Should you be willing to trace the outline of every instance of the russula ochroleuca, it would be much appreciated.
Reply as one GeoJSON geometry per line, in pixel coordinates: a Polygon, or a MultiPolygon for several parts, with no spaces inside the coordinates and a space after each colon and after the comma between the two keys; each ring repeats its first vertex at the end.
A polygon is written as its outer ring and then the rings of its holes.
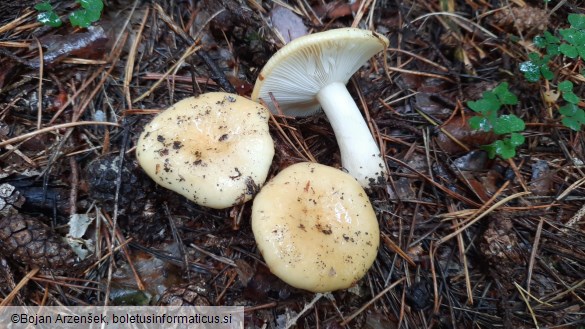
{"type": "Polygon", "coordinates": [[[340,150],[342,167],[358,180],[363,187],[370,187],[374,184],[384,182],[387,172],[385,162],[379,148],[353,99],[345,86],[352,75],[374,55],[387,47],[389,43],[387,38],[375,32],[353,28],[341,28],[299,37],[286,45],[273,55],[259,74],[252,95],[252,101],[262,99],[275,114],[279,112],[270,95],[271,93],[283,114],[291,116],[305,116],[315,113],[319,108],[323,109],[333,128],[340,150]]]}
{"type": "Polygon", "coordinates": [[[240,96],[221,92],[213,92],[181,100],[158,115],[146,126],[137,143],[136,155],[142,168],[157,183],[184,196],[202,206],[220,209],[243,203],[251,199],[266,179],[274,153],[274,145],[268,129],[269,112],[264,106],[240,96]]]}
{"type": "Polygon", "coordinates": [[[315,163],[297,163],[286,168],[266,184],[254,199],[252,210],[252,230],[259,249],[271,272],[287,283],[294,287],[315,292],[325,292],[348,288],[364,276],[375,260],[379,244],[379,228],[375,213],[365,191],[353,177],[338,169],[315,163]]]}

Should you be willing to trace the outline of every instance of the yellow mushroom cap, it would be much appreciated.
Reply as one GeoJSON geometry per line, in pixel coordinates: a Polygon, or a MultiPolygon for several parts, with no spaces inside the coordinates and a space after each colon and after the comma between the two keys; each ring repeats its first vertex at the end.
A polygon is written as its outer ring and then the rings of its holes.
{"type": "Polygon", "coordinates": [[[181,100],[155,117],[145,128],[138,141],[136,155],[141,166],[148,175],[159,184],[182,195],[200,205],[212,208],[221,209],[245,202],[251,199],[265,181],[274,155],[274,145],[268,129],[269,110],[261,105],[238,95],[219,92],[214,92],[181,100]]]}
{"type": "Polygon", "coordinates": [[[299,163],[286,168],[264,186],[254,200],[252,211],[252,228],[259,250],[272,273],[287,283],[294,287],[315,292],[325,292],[348,288],[364,276],[375,260],[379,244],[379,228],[375,213],[365,191],[353,177],[337,169],[314,163],[299,163]]]}

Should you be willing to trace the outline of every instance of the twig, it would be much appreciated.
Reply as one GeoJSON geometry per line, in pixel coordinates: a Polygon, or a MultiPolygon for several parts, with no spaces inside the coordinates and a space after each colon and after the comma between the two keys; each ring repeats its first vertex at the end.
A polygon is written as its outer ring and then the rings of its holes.
{"type": "Polygon", "coordinates": [[[476,207],[480,207],[481,205],[474,201],[464,196],[450,190],[446,187],[441,185],[434,181],[428,176],[404,162],[392,156],[386,155],[386,159],[387,158],[396,163],[406,168],[416,174],[420,177],[427,181],[435,187],[440,190],[444,192],[450,196],[465,203],[476,207]]]}
{"type": "Polygon", "coordinates": [[[317,293],[311,302],[308,303],[296,316],[291,319],[287,321],[285,328],[286,329],[288,329],[296,325],[296,323],[301,316],[312,308],[316,302],[324,296],[326,296],[322,293],[317,293]]]}
{"type": "Polygon", "coordinates": [[[44,68],[44,64],[43,51],[42,46],[40,42],[36,37],[35,39],[39,52],[39,77],[38,88],[37,115],[37,129],[41,129],[42,117],[42,92],[44,68]]]}
{"type": "Polygon", "coordinates": [[[386,51],[400,52],[415,58],[423,62],[433,66],[444,72],[448,73],[449,69],[448,68],[444,66],[434,62],[424,57],[409,51],[397,48],[387,48],[386,51]]]}
{"type": "Polygon", "coordinates": [[[69,158],[70,168],[71,173],[70,176],[70,180],[71,182],[69,202],[70,215],[73,215],[77,213],[77,209],[76,206],[78,193],[79,177],[79,173],[77,161],[74,156],[69,158]]]}
{"type": "Polygon", "coordinates": [[[0,307],[6,306],[10,304],[11,302],[22,288],[27,284],[30,279],[36,275],[40,268],[36,267],[26,274],[26,275],[6,297],[0,304],[0,307]]]}
{"type": "Polygon", "coordinates": [[[452,79],[448,77],[438,74],[424,72],[420,71],[416,71],[398,68],[399,67],[392,67],[388,66],[386,70],[392,71],[419,76],[421,76],[439,79],[447,81],[452,83],[456,82],[452,79]]]}
{"type": "Polygon", "coordinates": [[[169,225],[171,229],[172,235],[179,250],[179,258],[183,260],[183,265],[187,273],[189,273],[187,269],[189,268],[189,263],[186,250],[185,249],[185,245],[178,231],[167,204],[168,203],[164,202],[163,207],[165,214],[168,219],[169,225]]]}
{"type": "Polygon", "coordinates": [[[229,258],[216,255],[192,243],[191,242],[190,246],[200,252],[220,262],[233,267],[237,267],[236,263],[231,259],[229,258]]]}
{"type": "MultiPolygon", "coordinates": [[[[138,49],[147,20],[149,13],[149,7],[147,7],[145,11],[139,28],[128,54],[128,58],[125,67],[125,71],[123,83],[123,87],[124,93],[126,97],[127,105],[126,105],[128,109],[132,108],[132,102],[130,94],[130,85],[133,75],[134,68],[136,56],[138,49]]],[[[133,12],[137,4],[136,1],[132,10],[133,12]]],[[[128,19],[130,19],[130,15],[128,19]]]]}
{"type": "Polygon", "coordinates": [[[528,296],[529,297],[533,297],[534,299],[538,301],[539,300],[530,295],[530,293],[525,291],[518,283],[514,282],[514,284],[518,291],[520,295],[522,300],[525,302],[527,309],[528,309],[534,323],[536,329],[538,329],[541,327],[538,325],[538,321],[537,319],[533,309],[530,304],[528,296]]]}
{"type": "Polygon", "coordinates": [[[530,257],[528,267],[528,271],[526,281],[526,290],[529,295],[530,293],[530,286],[535,260],[539,249],[538,249],[543,227],[544,220],[541,216],[537,227],[530,257]]]}
{"type": "Polygon", "coordinates": [[[565,228],[563,229],[566,233],[567,229],[567,228],[571,228],[585,216],[585,203],[571,218],[565,225],[565,228]]]}
{"type": "MultiPolygon", "coordinates": [[[[212,74],[211,79],[213,80],[227,92],[232,93],[236,93],[236,90],[229,81],[223,72],[215,63],[208,54],[204,51],[199,49],[196,53],[199,57],[206,65],[210,70],[212,74]]],[[[194,39],[181,29],[181,28],[175,24],[171,17],[166,14],[163,9],[159,4],[155,4],[154,7],[164,22],[180,37],[189,45],[192,46],[197,45],[194,39]]]]}
{"type": "Polygon", "coordinates": [[[188,47],[178,61],[168,69],[165,73],[160,76],[159,80],[154,83],[148,90],[138,97],[134,99],[131,103],[136,103],[145,98],[149,96],[165,79],[168,83],[169,76],[175,82],[175,75],[170,73],[175,72],[177,67],[183,63],[187,57],[188,57],[198,50],[201,47],[193,45],[193,46],[188,47]]]}
{"type": "Polygon", "coordinates": [[[408,254],[404,251],[392,240],[388,237],[388,235],[383,232],[380,233],[382,239],[387,247],[405,260],[412,266],[416,266],[416,264],[408,254]]]}
{"type": "Polygon", "coordinates": [[[465,21],[473,26],[477,29],[481,31],[491,38],[497,39],[497,35],[488,30],[480,25],[460,15],[454,13],[446,12],[434,12],[432,13],[424,14],[411,21],[411,24],[419,20],[424,19],[426,20],[427,17],[438,16],[446,16],[450,17],[460,26],[471,32],[473,31],[468,27],[463,25],[459,20],[465,21]]]}
{"type": "Polygon", "coordinates": [[[61,124],[43,128],[35,131],[20,135],[4,141],[0,142],[0,147],[2,147],[25,140],[27,140],[38,135],[52,131],[67,128],[88,125],[101,125],[114,126],[119,127],[119,124],[111,122],[93,121],[81,121],[79,122],[73,122],[61,124]]]}
{"type": "Polygon", "coordinates": [[[248,313],[258,311],[258,310],[274,308],[274,307],[278,306],[278,303],[276,302],[273,302],[265,304],[259,305],[258,305],[250,307],[246,307],[244,308],[244,312],[248,313]]]}
{"type": "Polygon", "coordinates": [[[340,324],[341,327],[343,327],[353,320],[355,317],[361,313],[377,300],[383,296],[389,291],[396,286],[401,283],[407,278],[403,277],[387,287],[362,306],[362,307],[348,317],[342,322],[340,324]]]}
{"type": "Polygon", "coordinates": [[[455,231],[437,241],[437,246],[447,241],[452,238],[456,235],[462,232],[470,226],[500,206],[516,198],[518,198],[531,193],[529,192],[520,192],[507,197],[498,202],[492,206],[484,212],[472,220],[469,221],[464,225],[455,231]]]}

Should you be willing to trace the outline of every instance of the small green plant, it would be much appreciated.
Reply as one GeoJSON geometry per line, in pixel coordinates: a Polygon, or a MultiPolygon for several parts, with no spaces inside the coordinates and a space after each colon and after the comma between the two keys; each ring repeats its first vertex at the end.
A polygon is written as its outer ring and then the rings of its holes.
{"type": "Polygon", "coordinates": [[[486,91],[482,94],[482,98],[476,101],[471,101],[467,102],[468,107],[479,115],[469,118],[470,127],[475,130],[481,130],[487,132],[493,131],[497,135],[504,135],[505,137],[496,141],[491,144],[485,145],[482,148],[487,151],[490,158],[494,158],[497,154],[504,159],[508,159],[515,156],[516,152],[516,148],[524,143],[525,139],[523,135],[519,133],[525,130],[525,124],[523,120],[512,114],[499,115],[499,111],[503,105],[516,105],[518,101],[517,97],[508,90],[508,83],[501,83],[497,87],[490,91],[486,91]]]}
{"type": "Polygon", "coordinates": [[[573,92],[573,83],[569,81],[563,81],[558,84],[558,89],[562,94],[563,99],[568,102],[559,108],[559,113],[563,115],[562,122],[565,126],[572,129],[576,131],[580,130],[582,125],[585,125],[585,111],[577,106],[580,100],[578,96],[573,92]]]}
{"type": "Polygon", "coordinates": [[[547,80],[552,80],[554,76],[549,67],[549,62],[556,56],[562,54],[572,59],[577,59],[579,56],[583,61],[585,58],[585,15],[581,14],[569,14],[568,19],[571,26],[567,29],[559,29],[560,38],[547,31],[541,36],[536,36],[533,41],[535,46],[543,50],[547,53],[542,56],[537,53],[530,53],[528,56],[529,60],[520,64],[520,70],[528,81],[533,82],[537,82],[542,77],[547,80]]]}
{"type": "MultiPolygon", "coordinates": [[[[533,41],[535,46],[543,50],[546,53],[542,56],[537,53],[531,53],[527,56],[529,60],[520,64],[520,70],[528,82],[538,82],[542,78],[551,81],[556,77],[549,67],[550,62],[562,55],[569,59],[576,60],[585,60],[585,15],[581,14],[570,14],[567,19],[571,26],[566,29],[559,29],[558,37],[547,31],[541,36],[536,36],[533,41]]],[[[573,85],[571,81],[560,81],[557,86],[558,91],[562,94],[562,99],[567,102],[563,105],[559,107],[559,113],[563,116],[561,120],[564,126],[578,132],[585,123],[585,114],[584,110],[578,107],[580,99],[573,91],[573,85]]]]}
{"type": "MultiPolygon", "coordinates": [[[[102,0],[78,0],[76,1],[81,7],[81,8],[69,14],[69,20],[73,27],[84,27],[84,29],[100,19],[104,5],[102,0]]],[[[62,22],[60,18],[56,13],[51,5],[47,0],[43,2],[39,3],[33,7],[40,12],[37,17],[38,21],[46,25],[53,27],[58,27],[62,25],[62,22]]]]}

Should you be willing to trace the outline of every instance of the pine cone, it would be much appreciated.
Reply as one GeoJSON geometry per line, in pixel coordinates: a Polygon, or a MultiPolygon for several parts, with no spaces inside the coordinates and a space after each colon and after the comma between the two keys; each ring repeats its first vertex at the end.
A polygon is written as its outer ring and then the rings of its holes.
{"type": "Polygon", "coordinates": [[[59,238],[49,227],[36,218],[19,214],[3,217],[0,221],[0,251],[5,257],[10,258],[24,265],[31,265],[40,267],[41,269],[50,270],[56,273],[63,273],[78,270],[84,267],[85,262],[81,262],[70,246],[59,238]]]}
{"type": "Polygon", "coordinates": [[[136,162],[126,157],[121,168],[120,168],[120,157],[115,154],[109,154],[93,160],[86,169],[86,176],[89,186],[89,196],[95,200],[100,202],[107,211],[113,211],[116,192],[116,182],[119,175],[122,178],[118,198],[118,204],[120,212],[126,214],[143,210],[146,197],[152,188],[152,181],[141,173],[136,162]],[[119,174],[120,169],[123,171],[119,174]]]}
{"type": "Polygon", "coordinates": [[[502,10],[495,12],[491,19],[492,24],[496,25],[512,33],[520,32],[529,36],[539,34],[546,30],[549,20],[548,11],[539,8],[528,6],[523,7],[515,7],[502,10]]]}
{"type": "Polygon", "coordinates": [[[206,289],[199,285],[195,284],[190,284],[185,286],[173,287],[168,288],[163,294],[159,300],[157,304],[160,306],[209,306],[211,305],[207,298],[202,295],[206,295],[206,289]]]}
{"type": "Polygon", "coordinates": [[[21,194],[15,187],[7,183],[2,183],[4,184],[0,184],[0,214],[5,216],[16,212],[13,207],[20,208],[24,204],[25,198],[21,194]]]}

